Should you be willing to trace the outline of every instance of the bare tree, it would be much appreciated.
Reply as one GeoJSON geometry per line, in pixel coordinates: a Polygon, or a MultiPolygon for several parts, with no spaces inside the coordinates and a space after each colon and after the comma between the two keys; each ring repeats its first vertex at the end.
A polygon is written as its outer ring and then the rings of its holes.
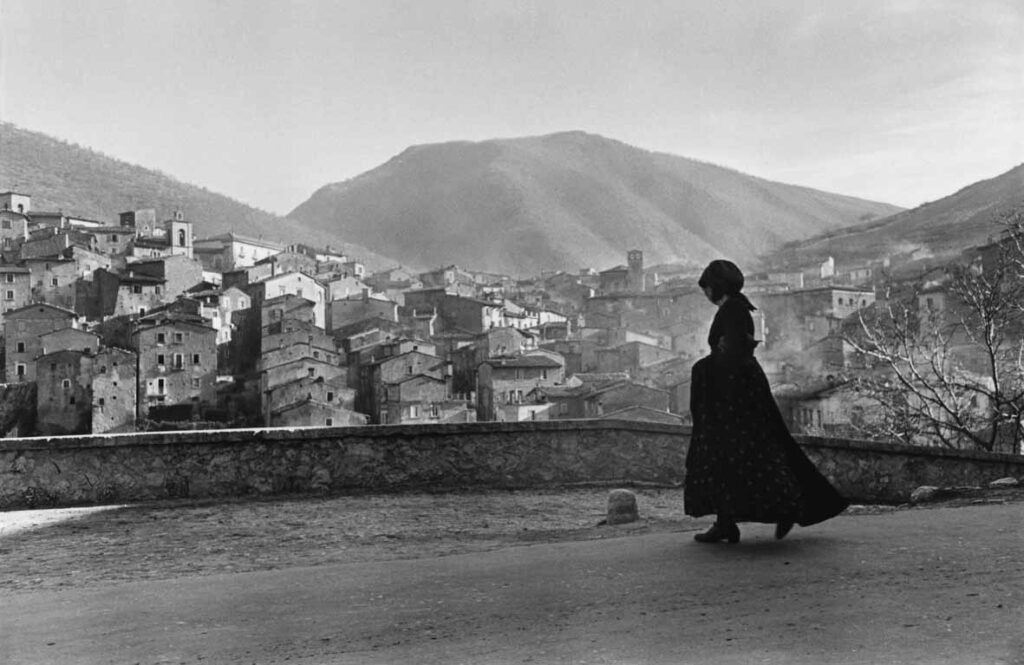
{"type": "Polygon", "coordinates": [[[1024,215],[1019,210],[1001,219],[1001,233],[992,243],[974,250],[967,263],[951,266],[929,280],[888,284],[883,298],[844,329],[843,339],[864,358],[869,369],[857,372],[855,378],[860,391],[879,402],[882,416],[862,425],[865,434],[908,442],[990,450],[1006,447],[1019,452],[1022,438],[1021,419],[1024,408],[1024,233],[1024,215]]]}

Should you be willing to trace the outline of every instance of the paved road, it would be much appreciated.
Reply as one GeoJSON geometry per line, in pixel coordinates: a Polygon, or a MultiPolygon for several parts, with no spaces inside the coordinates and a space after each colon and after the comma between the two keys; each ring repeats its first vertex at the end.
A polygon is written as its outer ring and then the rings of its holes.
{"type": "Polygon", "coordinates": [[[579,542],[550,543],[427,559],[322,566],[9,594],[0,603],[0,663],[444,663],[809,663],[1024,663],[1024,502],[995,505],[898,511],[879,515],[845,516],[774,542],[769,526],[749,525],[739,546],[693,544],[690,533],[657,533],[579,542]]]}

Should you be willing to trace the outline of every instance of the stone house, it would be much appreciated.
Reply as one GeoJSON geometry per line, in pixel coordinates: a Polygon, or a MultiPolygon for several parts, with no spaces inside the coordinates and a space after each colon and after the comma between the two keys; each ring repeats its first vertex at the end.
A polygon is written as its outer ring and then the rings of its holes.
{"type": "Polygon", "coordinates": [[[32,302],[31,276],[29,268],[15,265],[0,265],[0,316],[5,321],[6,312],[19,309],[26,306],[32,302]]]}
{"type": "MultiPolygon", "coordinates": [[[[292,322],[301,322],[318,329],[323,330],[317,323],[315,303],[303,297],[291,294],[287,294],[260,302],[260,328],[263,339],[286,331],[292,322]]],[[[267,347],[261,343],[261,350],[267,347]]]]}
{"type": "Polygon", "coordinates": [[[361,297],[371,288],[354,276],[341,274],[331,272],[318,275],[318,279],[325,284],[328,293],[328,297],[331,302],[356,296],[361,297]]]}
{"type": "Polygon", "coordinates": [[[445,378],[422,373],[399,377],[385,386],[378,413],[370,416],[381,424],[414,424],[430,422],[440,422],[444,410],[443,406],[451,402],[448,383],[445,378]]]}
{"type": "Polygon", "coordinates": [[[536,340],[532,335],[518,329],[509,327],[492,328],[474,336],[472,343],[458,348],[449,353],[452,364],[452,389],[455,394],[469,394],[475,392],[477,380],[477,369],[481,363],[490,358],[519,355],[537,349],[536,340]]]}
{"type": "Polygon", "coordinates": [[[193,299],[199,303],[198,313],[204,318],[208,320],[217,332],[217,343],[219,347],[231,341],[234,328],[232,315],[234,312],[249,309],[251,297],[240,289],[232,287],[227,289],[209,288],[188,291],[188,298],[193,299]]]}
{"type": "Polygon", "coordinates": [[[132,345],[138,355],[137,388],[139,417],[147,417],[153,407],[190,406],[193,415],[198,415],[201,409],[215,404],[217,365],[216,331],[200,317],[177,314],[161,313],[139,320],[132,334],[132,345]]]}
{"type": "Polygon", "coordinates": [[[355,391],[347,387],[342,377],[336,377],[332,379],[301,377],[296,380],[271,388],[267,396],[266,425],[271,427],[326,426],[345,426],[366,424],[366,416],[354,411],[355,391]]]}
{"type": "Polygon", "coordinates": [[[224,234],[194,241],[193,246],[194,253],[206,269],[221,272],[227,272],[253,265],[260,260],[284,251],[285,245],[273,242],[229,232],[224,234]]]}
{"type": "Polygon", "coordinates": [[[35,303],[4,313],[5,333],[5,370],[6,382],[11,383],[36,380],[36,359],[42,352],[42,336],[53,331],[71,327],[75,328],[79,327],[79,318],[75,312],[66,309],[43,303],[35,303]]]}
{"type": "Polygon", "coordinates": [[[41,348],[39,352],[43,355],[65,350],[79,351],[88,354],[96,354],[100,348],[101,341],[98,335],[81,329],[68,327],[40,335],[41,348]]]}
{"type": "MultiPolygon", "coordinates": [[[[127,274],[113,275],[116,279],[116,290],[113,311],[108,315],[116,316],[129,316],[134,315],[143,316],[165,304],[165,281],[161,278],[143,274],[137,274],[129,267],[127,274]]],[[[110,279],[111,274],[98,271],[97,276],[103,275],[101,284],[103,290],[102,297],[109,293],[109,286],[114,286],[114,281],[110,279]]],[[[102,314],[107,315],[106,310],[102,314]]]]}
{"type": "Polygon", "coordinates": [[[91,238],[90,248],[97,252],[109,257],[124,256],[130,253],[131,248],[136,237],[134,228],[120,226],[99,227],[90,230],[91,238]]]}
{"type": "Polygon", "coordinates": [[[302,380],[313,381],[320,379],[326,382],[345,382],[346,367],[304,355],[275,365],[268,365],[259,372],[259,382],[260,408],[266,422],[273,421],[273,414],[270,406],[271,400],[276,393],[280,401],[281,387],[302,380]]]}
{"type": "Polygon", "coordinates": [[[326,288],[309,275],[297,272],[291,272],[274,276],[248,286],[244,289],[252,299],[253,306],[262,309],[263,303],[281,296],[292,295],[304,298],[313,303],[314,323],[322,329],[326,329],[326,288]]]}
{"type": "Polygon", "coordinates": [[[0,212],[0,247],[4,250],[12,250],[18,247],[29,238],[29,228],[30,220],[27,215],[13,210],[2,209],[0,212]]]}
{"type": "Polygon", "coordinates": [[[113,347],[105,347],[96,352],[93,364],[92,387],[92,433],[134,431],[137,411],[137,354],[129,350],[113,347]]]}
{"type": "Polygon", "coordinates": [[[781,293],[760,295],[754,304],[763,312],[765,329],[763,351],[773,354],[802,352],[815,342],[840,329],[843,320],[875,302],[875,294],[872,290],[853,287],[827,286],[781,293]]]}
{"type": "Polygon", "coordinates": [[[203,281],[203,269],[199,262],[185,255],[179,254],[156,259],[134,261],[128,264],[126,269],[135,275],[155,277],[163,280],[164,284],[162,295],[164,303],[169,303],[203,281]]]}
{"type": "Polygon", "coordinates": [[[156,211],[154,208],[141,209],[128,211],[119,213],[119,227],[123,232],[131,234],[132,236],[153,237],[158,231],[158,227],[156,211]]]}
{"type": "Polygon", "coordinates": [[[398,311],[399,305],[393,301],[373,295],[367,289],[358,295],[339,299],[332,299],[329,303],[329,321],[328,330],[334,331],[367,319],[379,318],[394,322],[399,320],[398,311]]]}
{"type": "MultiPolygon", "coordinates": [[[[450,399],[450,365],[444,360],[434,355],[417,350],[410,350],[373,361],[362,365],[359,370],[359,386],[357,392],[357,410],[370,415],[370,423],[381,424],[385,416],[393,418],[397,405],[392,403],[391,397],[408,397],[411,391],[425,391],[434,397],[442,393],[441,398],[450,399]],[[422,380],[408,386],[404,392],[400,388],[397,393],[392,388],[410,378],[418,376],[426,377],[435,381],[422,380]],[[444,384],[444,391],[437,388],[437,380],[444,384]]],[[[400,398],[394,401],[400,404],[400,398]]]]}
{"type": "Polygon", "coordinates": [[[28,214],[31,210],[31,196],[12,191],[0,192],[0,211],[13,211],[22,214],[28,214]]]}
{"type": "Polygon", "coordinates": [[[270,266],[270,276],[278,275],[293,272],[298,272],[315,277],[317,273],[317,262],[315,257],[305,253],[286,250],[258,260],[253,264],[256,266],[270,266]]]}
{"type": "Polygon", "coordinates": [[[23,260],[35,258],[56,257],[61,255],[67,250],[74,246],[79,246],[86,249],[90,248],[92,237],[87,233],[73,229],[59,229],[46,227],[41,229],[30,231],[30,237],[19,246],[19,258],[23,260]]]}
{"type": "Polygon", "coordinates": [[[92,428],[92,380],[94,358],[93,354],[77,350],[60,350],[37,357],[37,390],[37,433],[41,435],[62,435],[90,433],[92,428]]]}
{"type": "Polygon", "coordinates": [[[438,313],[438,333],[457,332],[479,333],[494,327],[501,327],[503,307],[501,303],[480,300],[451,294],[442,289],[434,289],[405,292],[405,306],[418,310],[432,308],[438,313]]]}
{"type": "Polygon", "coordinates": [[[576,384],[541,388],[537,390],[537,400],[552,403],[550,419],[561,419],[598,418],[610,413],[633,407],[640,407],[666,413],[670,412],[670,398],[669,391],[650,387],[630,380],[597,378],[576,384]]]}
{"type": "Polygon", "coordinates": [[[858,438],[857,426],[881,417],[881,408],[876,401],[859,393],[851,382],[825,379],[805,386],[787,385],[778,388],[773,392],[782,416],[791,432],[795,433],[858,438]]]}
{"type": "Polygon", "coordinates": [[[55,257],[28,259],[23,262],[31,273],[32,297],[34,302],[44,302],[68,309],[76,310],[77,296],[77,283],[82,276],[79,270],[79,263],[73,259],[67,259],[55,257]]]}
{"type": "Polygon", "coordinates": [[[450,288],[454,292],[470,295],[474,294],[476,289],[476,281],[471,273],[460,268],[455,264],[418,274],[419,280],[426,289],[442,289],[450,288]]]}
{"type": "Polygon", "coordinates": [[[678,357],[677,352],[647,343],[632,341],[610,348],[600,348],[596,350],[597,372],[627,372],[635,376],[641,368],[678,357]]]}
{"type": "Polygon", "coordinates": [[[366,416],[336,404],[320,402],[310,396],[295,402],[277,408],[270,415],[269,427],[334,427],[361,426],[366,424],[366,416]]]}
{"type": "Polygon", "coordinates": [[[554,386],[564,381],[564,362],[543,354],[493,358],[483,361],[478,368],[477,397],[477,419],[483,421],[495,420],[500,416],[502,405],[513,404],[522,404],[536,399],[528,397],[535,389],[554,386]]]}

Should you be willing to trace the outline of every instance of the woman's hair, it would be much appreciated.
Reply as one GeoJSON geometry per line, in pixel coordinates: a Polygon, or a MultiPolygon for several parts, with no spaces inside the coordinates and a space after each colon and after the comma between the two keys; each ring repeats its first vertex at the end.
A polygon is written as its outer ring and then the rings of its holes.
{"type": "Polygon", "coordinates": [[[740,269],[732,262],[720,259],[712,261],[704,270],[698,281],[698,285],[702,288],[710,288],[712,300],[717,301],[724,296],[735,296],[740,294],[744,284],[744,278],[740,269]]]}

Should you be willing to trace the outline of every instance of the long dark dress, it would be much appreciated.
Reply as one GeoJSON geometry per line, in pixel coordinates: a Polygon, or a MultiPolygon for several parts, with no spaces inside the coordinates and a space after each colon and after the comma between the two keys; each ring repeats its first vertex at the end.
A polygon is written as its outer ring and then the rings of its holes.
{"type": "Polygon", "coordinates": [[[849,504],[817,470],[791,436],[771,393],[765,374],[752,353],[756,345],[749,301],[740,295],[729,298],[717,311],[709,335],[710,355],[699,360],[692,369],[691,392],[692,436],[686,460],[684,507],[686,513],[693,516],[714,514],[736,521],[769,522],[791,521],[805,526],[823,521],[843,511],[849,504]]]}

